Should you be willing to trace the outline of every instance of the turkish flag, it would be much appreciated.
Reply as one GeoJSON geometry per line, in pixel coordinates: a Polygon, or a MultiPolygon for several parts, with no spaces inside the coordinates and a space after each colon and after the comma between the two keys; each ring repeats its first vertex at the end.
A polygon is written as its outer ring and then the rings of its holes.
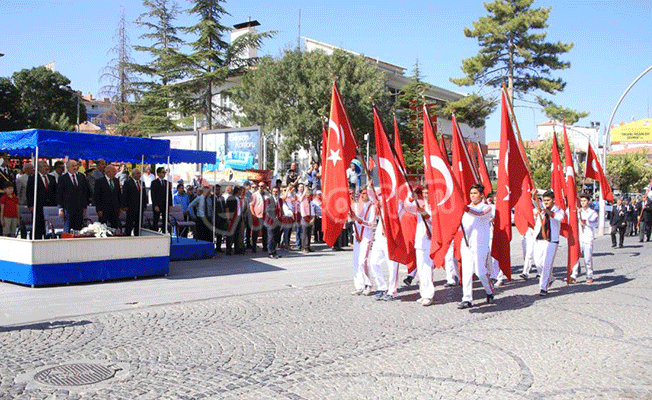
{"type": "Polygon", "coordinates": [[[382,209],[381,216],[385,235],[387,239],[389,258],[394,261],[404,264],[408,264],[410,260],[407,254],[406,244],[402,234],[399,212],[399,189],[406,187],[407,183],[402,168],[398,163],[394,156],[381,121],[375,106],[373,107],[374,119],[374,128],[376,148],[379,168],[378,173],[380,184],[382,209]]]}
{"type": "Polygon", "coordinates": [[[511,279],[510,243],[512,238],[511,217],[511,209],[515,207],[515,224],[523,235],[528,227],[534,225],[534,221],[532,209],[531,194],[532,187],[527,166],[521,152],[519,142],[514,134],[511,121],[507,110],[504,90],[502,94],[501,119],[501,131],[496,206],[492,244],[492,255],[498,262],[501,269],[508,279],[511,279]]]}
{"type": "Polygon", "coordinates": [[[470,195],[470,188],[471,186],[480,182],[480,178],[474,166],[465,143],[454,115],[452,117],[452,141],[453,145],[452,156],[452,172],[462,190],[466,205],[471,202],[470,195]]]}
{"type": "Polygon", "coordinates": [[[335,243],[351,210],[351,205],[346,174],[346,170],[351,161],[356,155],[357,143],[354,136],[345,110],[342,103],[336,83],[334,83],[333,88],[327,139],[326,158],[323,163],[323,202],[322,227],[325,242],[332,247],[335,243]]]}
{"type": "Polygon", "coordinates": [[[562,210],[566,210],[565,193],[566,193],[565,186],[564,168],[563,168],[559,154],[558,142],[556,133],[553,133],[552,148],[551,182],[551,188],[555,195],[554,204],[562,210]]]}
{"type": "Polygon", "coordinates": [[[489,196],[492,190],[492,186],[491,182],[482,151],[480,144],[478,142],[477,147],[477,157],[478,167],[481,179],[481,183],[483,184],[485,190],[484,191],[485,196],[489,196]]]}
{"type": "MultiPolygon", "coordinates": [[[[416,259],[415,240],[416,228],[418,220],[416,215],[407,212],[403,212],[401,218],[401,227],[409,261],[406,265],[409,273],[416,268],[416,259]]],[[[394,115],[394,146],[396,157],[405,171],[405,161],[400,139],[400,134],[396,118],[394,115]]],[[[406,184],[399,189],[399,199],[405,199],[408,194],[409,184],[407,181],[406,184]]]]}
{"type": "Polygon", "coordinates": [[[426,108],[424,106],[424,145],[425,177],[429,194],[428,199],[431,210],[432,227],[431,254],[435,265],[444,266],[445,255],[459,228],[466,203],[459,185],[456,179],[454,179],[446,156],[442,154],[435,137],[434,130],[426,108]]]}
{"type": "Polygon", "coordinates": [[[597,156],[594,151],[590,143],[589,142],[586,162],[585,177],[593,179],[600,183],[600,189],[602,193],[603,198],[608,201],[613,202],[613,194],[602,168],[597,156]]]}
{"type": "Polygon", "coordinates": [[[579,260],[581,256],[581,249],[579,239],[579,232],[578,209],[577,205],[578,197],[575,176],[574,166],[565,125],[564,123],[564,145],[565,167],[565,191],[567,195],[568,207],[566,230],[567,230],[568,249],[567,282],[570,277],[574,266],[579,260]]]}

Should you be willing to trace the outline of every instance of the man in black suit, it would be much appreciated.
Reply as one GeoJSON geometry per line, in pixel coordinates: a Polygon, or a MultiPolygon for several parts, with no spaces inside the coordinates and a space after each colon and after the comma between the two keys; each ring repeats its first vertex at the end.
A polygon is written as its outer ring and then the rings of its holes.
{"type": "Polygon", "coordinates": [[[153,209],[153,229],[154,231],[158,230],[160,216],[163,215],[163,231],[165,232],[168,220],[169,207],[170,209],[173,204],[171,189],[167,180],[165,179],[166,171],[164,167],[160,167],[156,169],[157,177],[151,184],[151,198],[153,209]],[[167,194],[167,208],[166,205],[166,192],[167,194]]]}
{"type": "Polygon", "coordinates": [[[94,199],[100,223],[106,223],[116,230],[120,227],[119,220],[119,216],[121,204],[121,193],[119,180],[116,178],[117,170],[114,166],[110,165],[105,167],[104,171],[105,175],[95,181],[94,199]]]}
{"type": "Polygon", "coordinates": [[[130,237],[133,231],[135,237],[140,235],[139,222],[142,224],[142,215],[140,212],[142,204],[142,210],[145,210],[148,203],[147,197],[144,191],[144,186],[140,179],[141,179],[141,172],[138,168],[133,168],[130,179],[128,177],[123,187],[123,206],[126,210],[125,236],[126,235],[130,237]]]}
{"type": "Polygon", "coordinates": [[[49,166],[45,161],[38,162],[38,173],[28,177],[26,191],[27,205],[31,213],[34,209],[34,181],[35,177],[39,180],[37,181],[36,210],[36,222],[35,231],[33,235],[33,239],[42,239],[45,235],[45,221],[43,207],[56,205],[56,179],[52,176],[48,174],[49,166]]]}
{"type": "Polygon", "coordinates": [[[238,202],[233,185],[226,186],[226,191],[222,197],[225,199],[225,208],[224,217],[226,221],[226,255],[233,255],[233,245],[236,244],[236,251],[239,249],[236,242],[239,219],[238,212],[238,202]]]}
{"type": "Polygon", "coordinates": [[[83,226],[84,218],[89,201],[90,194],[88,184],[84,175],[78,172],[79,165],[76,160],[71,159],[66,163],[67,171],[59,179],[57,186],[57,203],[59,206],[59,214],[64,220],[64,229],[67,233],[71,230],[81,230],[83,226]]]}
{"type": "Polygon", "coordinates": [[[622,248],[625,234],[626,224],[626,215],[627,211],[626,206],[622,202],[622,198],[617,198],[617,204],[613,206],[611,217],[611,231],[612,247],[616,247],[618,246],[622,248]],[[617,243],[616,235],[620,236],[619,237],[619,242],[617,243]]]}
{"type": "Polygon", "coordinates": [[[226,206],[226,202],[225,198],[222,193],[220,185],[215,185],[214,195],[215,197],[215,203],[214,216],[215,220],[216,240],[216,251],[222,253],[221,245],[223,237],[226,234],[227,222],[225,218],[226,206]]]}

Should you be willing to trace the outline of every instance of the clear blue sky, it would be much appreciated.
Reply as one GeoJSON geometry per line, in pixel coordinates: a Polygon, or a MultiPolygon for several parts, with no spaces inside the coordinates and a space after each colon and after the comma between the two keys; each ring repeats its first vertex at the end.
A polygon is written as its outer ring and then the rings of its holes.
{"type": "MultiPolygon", "coordinates": [[[[261,30],[276,30],[278,35],[264,44],[262,54],[278,55],[286,46],[296,46],[301,8],[301,35],[332,44],[405,67],[411,71],[417,59],[427,82],[449,89],[466,92],[470,88],[457,88],[448,79],[460,75],[461,60],[477,53],[476,41],[464,37],[462,29],[486,13],[481,1],[440,0],[436,1],[414,0],[399,1],[377,0],[339,1],[289,0],[231,0],[223,4],[230,14],[222,21],[227,25],[243,22],[250,17],[259,21],[261,30]]],[[[537,0],[533,5],[553,7],[549,21],[548,40],[574,42],[576,46],[563,58],[571,62],[571,68],[558,74],[567,81],[567,89],[552,100],[568,107],[591,113],[578,124],[589,125],[589,121],[599,121],[604,127],[618,98],[630,82],[652,63],[652,3],[648,0],[615,1],[599,0],[537,0]]],[[[6,53],[0,60],[0,76],[9,76],[15,71],[56,61],[58,71],[72,80],[72,88],[97,95],[101,84],[98,80],[102,69],[110,59],[107,50],[113,46],[113,39],[122,6],[130,23],[129,32],[132,44],[137,43],[140,32],[133,22],[144,9],[140,1],[57,0],[31,1],[5,0],[0,3],[0,53],[6,53]]],[[[615,122],[649,117],[652,84],[652,73],[640,81],[625,100],[616,116],[615,122]]],[[[546,120],[545,116],[530,108],[517,108],[517,116],[525,139],[534,138],[536,124],[546,120]]],[[[487,120],[487,141],[497,140],[499,136],[499,114],[498,110],[487,120]]],[[[190,24],[191,20],[186,15],[179,20],[179,24],[190,24]]],[[[179,0],[180,6],[187,8],[191,1],[179,0]]]]}

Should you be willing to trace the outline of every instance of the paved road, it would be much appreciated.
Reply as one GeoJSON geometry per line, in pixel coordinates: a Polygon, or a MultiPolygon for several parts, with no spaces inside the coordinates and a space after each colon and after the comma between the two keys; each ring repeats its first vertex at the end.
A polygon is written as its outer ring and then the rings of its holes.
{"type": "MultiPolygon", "coordinates": [[[[415,304],[416,288],[402,289],[399,301],[387,303],[350,295],[350,252],[321,251],[309,256],[286,257],[279,260],[232,258],[196,263],[175,263],[168,278],[38,289],[1,284],[0,360],[0,398],[35,399],[93,398],[98,399],[347,399],[352,398],[449,399],[562,399],[595,398],[652,399],[652,302],[650,270],[652,243],[632,242],[623,249],[610,249],[607,237],[596,240],[596,282],[590,285],[582,283],[568,287],[556,281],[548,298],[539,298],[535,279],[514,282],[499,289],[496,306],[487,306],[478,301],[472,310],[456,310],[462,289],[444,289],[438,280],[435,305],[427,308],[415,304]],[[116,375],[99,383],[77,386],[58,386],[37,382],[34,376],[44,376],[50,367],[75,363],[108,367],[116,375]]],[[[555,274],[564,276],[565,248],[557,254],[555,274]]],[[[49,377],[64,379],[70,376],[61,371],[49,377]]],[[[480,288],[476,286],[476,298],[482,298],[480,288]]]]}

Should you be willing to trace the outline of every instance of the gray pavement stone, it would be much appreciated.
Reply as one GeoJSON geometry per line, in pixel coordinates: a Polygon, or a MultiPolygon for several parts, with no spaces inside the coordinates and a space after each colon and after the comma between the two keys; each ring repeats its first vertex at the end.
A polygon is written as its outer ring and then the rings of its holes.
{"type": "MultiPolygon", "coordinates": [[[[220,270],[214,265],[204,264],[206,271],[188,262],[188,271],[177,265],[171,278],[32,290],[0,283],[3,302],[0,311],[0,399],[346,399],[350,398],[443,399],[578,399],[652,398],[652,334],[650,278],[652,244],[635,242],[622,249],[610,249],[608,237],[596,240],[596,283],[567,286],[559,280],[565,276],[566,248],[559,249],[555,264],[556,281],[547,298],[539,298],[536,280],[516,280],[498,289],[495,306],[484,305],[481,287],[476,283],[476,305],[468,310],[456,310],[461,288],[443,289],[443,271],[437,271],[435,306],[418,306],[416,287],[401,288],[398,301],[388,303],[350,294],[351,252],[337,253],[322,250],[310,255],[286,257],[268,264],[242,257],[239,265],[220,270]],[[49,366],[83,361],[120,366],[116,377],[91,386],[57,387],[36,383],[28,377],[49,366]],[[43,313],[29,314],[44,300],[46,304],[48,320],[43,313]],[[98,295],[115,302],[103,306],[98,295]],[[5,293],[18,295],[4,302],[5,293]],[[124,303],[136,298],[137,307],[124,303]]],[[[521,265],[515,248],[513,264],[521,265]]]]}

